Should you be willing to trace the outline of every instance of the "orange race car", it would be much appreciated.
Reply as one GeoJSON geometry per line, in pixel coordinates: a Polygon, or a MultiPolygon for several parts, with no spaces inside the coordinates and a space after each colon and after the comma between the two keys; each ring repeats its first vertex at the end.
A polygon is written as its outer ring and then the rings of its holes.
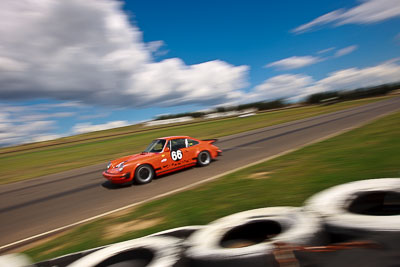
{"type": "Polygon", "coordinates": [[[217,139],[200,140],[186,136],[172,136],[153,140],[147,148],[142,153],[128,156],[112,161],[107,165],[107,170],[103,172],[103,176],[111,182],[115,184],[120,184],[133,181],[138,184],[143,184],[151,182],[155,175],[161,175],[197,165],[200,166],[205,166],[222,153],[220,149],[213,144],[217,139]]]}

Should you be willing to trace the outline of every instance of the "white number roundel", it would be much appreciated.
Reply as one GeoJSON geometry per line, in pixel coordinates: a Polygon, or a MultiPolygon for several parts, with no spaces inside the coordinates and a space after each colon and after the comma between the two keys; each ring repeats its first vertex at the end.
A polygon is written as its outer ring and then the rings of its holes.
{"type": "Polygon", "coordinates": [[[178,150],[176,151],[172,151],[171,154],[172,159],[175,161],[182,159],[183,156],[182,151],[178,150]]]}

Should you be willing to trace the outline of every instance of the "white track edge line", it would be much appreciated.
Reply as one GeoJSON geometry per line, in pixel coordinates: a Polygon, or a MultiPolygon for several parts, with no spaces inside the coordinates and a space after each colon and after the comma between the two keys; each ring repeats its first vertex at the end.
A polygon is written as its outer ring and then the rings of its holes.
{"type": "Polygon", "coordinates": [[[106,212],[83,220],[64,226],[39,234],[20,240],[1,246],[0,249],[1,250],[35,239],[76,226],[114,213],[146,203],[157,199],[190,189],[202,184],[219,178],[241,170],[276,158],[290,153],[312,144],[318,143],[331,138],[352,130],[361,127],[379,119],[397,112],[399,110],[395,110],[380,115],[364,122],[359,124],[348,127],[339,131],[317,139],[291,149],[281,152],[277,154],[257,161],[220,174],[197,182],[162,194],[152,197],[148,199],[127,205],[123,207],[106,212]]]}

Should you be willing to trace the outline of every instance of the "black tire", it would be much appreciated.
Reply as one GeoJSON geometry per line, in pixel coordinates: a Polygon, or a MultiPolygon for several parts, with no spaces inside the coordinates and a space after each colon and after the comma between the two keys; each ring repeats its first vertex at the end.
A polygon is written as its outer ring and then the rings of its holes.
{"type": "Polygon", "coordinates": [[[197,159],[197,165],[201,167],[203,167],[209,165],[211,161],[211,157],[209,152],[207,151],[202,151],[198,154],[197,159]]]}
{"type": "Polygon", "coordinates": [[[150,183],[154,177],[154,170],[151,166],[147,164],[143,164],[143,165],[138,166],[135,171],[135,173],[134,182],[137,184],[143,184],[150,183]]]}

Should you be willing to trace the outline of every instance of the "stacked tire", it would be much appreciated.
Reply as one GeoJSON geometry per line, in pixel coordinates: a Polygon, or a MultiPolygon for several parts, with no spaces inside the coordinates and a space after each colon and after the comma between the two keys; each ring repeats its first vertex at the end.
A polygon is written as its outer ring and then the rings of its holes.
{"type": "Polygon", "coordinates": [[[134,266],[213,267],[266,266],[342,266],[400,266],[400,178],[386,178],[360,181],[336,186],[316,194],[306,201],[303,208],[289,207],[276,207],[256,209],[233,214],[217,220],[205,226],[188,226],[176,228],[153,234],[149,236],[65,256],[48,262],[53,266],[65,266],[72,261],[71,267],[134,266]],[[355,241],[367,241],[374,246],[366,247],[350,247],[343,249],[343,244],[354,244],[355,241]],[[276,253],[285,248],[287,253],[282,260],[282,254],[276,253]],[[336,245],[335,249],[328,248],[336,245]]]}
{"type": "Polygon", "coordinates": [[[322,243],[325,239],[320,222],[317,217],[303,212],[300,208],[288,207],[273,207],[271,208],[264,208],[246,211],[228,216],[215,221],[196,232],[188,238],[186,244],[188,248],[185,253],[185,258],[189,259],[189,266],[205,266],[212,267],[217,266],[221,267],[228,266],[232,267],[247,266],[276,266],[277,264],[274,254],[275,244],[280,243],[294,243],[302,245],[316,245],[322,243]]]}
{"type": "Polygon", "coordinates": [[[400,178],[384,178],[359,181],[336,186],[323,191],[315,195],[305,202],[304,207],[305,211],[321,218],[331,243],[362,241],[368,241],[375,245],[368,248],[355,248],[344,250],[310,254],[304,253],[298,253],[300,258],[305,257],[309,259],[311,258],[323,266],[400,266],[400,178]]]}
{"type": "Polygon", "coordinates": [[[47,261],[45,265],[43,263],[36,266],[56,266],[60,267],[65,266],[76,267],[107,266],[120,267],[127,266],[142,267],[146,266],[151,267],[171,266],[178,267],[187,265],[182,257],[183,243],[191,234],[205,226],[194,225],[196,226],[188,226],[171,229],[153,234],[145,237],[90,250],[76,253],[59,258],[47,261]]]}
{"type": "Polygon", "coordinates": [[[183,266],[180,255],[181,255],[181,239],[170,237],[145,237],[115,244],[96,251],[68,265],[70,267],[103,267],[101,266],[124,267],[132,266],[139,267],[174,267],[183,266]]]}
{"type": "MultiPolygon", "coordinates": [[[[33,266],[38,267],[64,267],[75,261],[92,253],[98,250],[100,250],[108,246],[101,246],[103,247],[99,247],[87,250],[72,253],[55,258],[37,263],[33,266]]],[[[1,264],[0,267],[2,267],[1,264]]]]}
{"type": "Polygon", "coordinates": [[[199,230],[204,228],[206,226],[198,225],[194,225],[192,226],[187,226],[175,228],[152,234],[153,235],[149,235],[150,237],[153,236],[167,236],[179,238],[183,241],[185,240],[195,232],[199,230]]]}

